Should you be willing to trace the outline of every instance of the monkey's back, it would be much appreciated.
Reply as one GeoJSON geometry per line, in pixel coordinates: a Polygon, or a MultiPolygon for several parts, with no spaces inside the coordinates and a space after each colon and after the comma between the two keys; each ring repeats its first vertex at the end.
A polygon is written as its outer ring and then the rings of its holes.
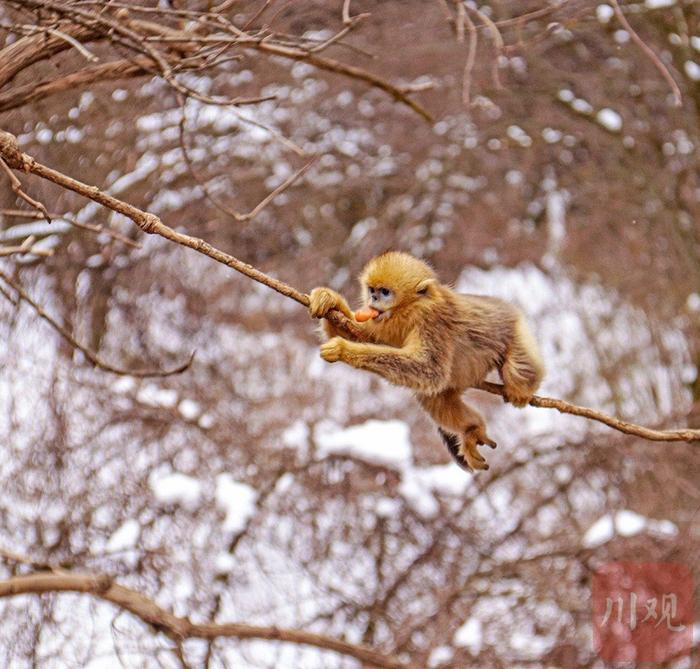
{"type": "Polygon", "coordinates": [[[517,307],[499,298],[477,295],[451,293],[455,316],[452,327],[456,345],[452,367],[452,386],[461,389],[475,386],[482,381],[491,370],[502,365],[507,352],[508,342],[512,340],[517,322],[523,317],[517,307]]]}

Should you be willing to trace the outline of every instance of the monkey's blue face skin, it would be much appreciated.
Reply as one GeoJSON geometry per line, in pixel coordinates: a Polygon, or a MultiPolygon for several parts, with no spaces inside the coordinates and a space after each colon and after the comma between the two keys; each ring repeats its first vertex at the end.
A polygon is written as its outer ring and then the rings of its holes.
{"type": "Polygon", "coordinates": [[[368,305],[381,313],[377,320],[388,318],[391,314],[391,310],[394,305],[395,299],[394,291],[385,287],[377,286],[368,286],[367,291],[368,305]]]}

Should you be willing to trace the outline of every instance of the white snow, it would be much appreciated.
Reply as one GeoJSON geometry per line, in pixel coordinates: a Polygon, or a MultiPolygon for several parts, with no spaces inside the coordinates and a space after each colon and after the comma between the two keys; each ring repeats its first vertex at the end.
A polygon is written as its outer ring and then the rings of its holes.
{"type": "Polygon", "coordinates": [[[225,473],[216,476],[216,499],[217,505],[226,515],[222,526],[225,531],[236,533],[242,531],[255,513],[258,494],[256,490],[247,484],[236,481],[230,474],[225,473]]]}
{"type": "Polygon", "coordinates": [[[615,530],[619,535],[627,537],[636,535],[643,531],[647,523],[647,518],[629,510],[621,510],[616,513],[615,518],[615,530]]]}
{"type": "Polygon", "coordinates": [[[454,656],[454,652],[452,648],[442,645],[444,646],[438,646],[433,649],[428,659],[428,665],[429,669],[434,669],[440,666],[440,665],[448,663],[454,656]]]}
{"type": "Polygon", "coordinates": [[[370,463],[402,470],[411,463],[412,459],[408,425],[398,420],[385,421],[375,420],[370,421],[343,429],[339,429],[332,424],[320,423],[316,427],[316,440],[320,457],[336,454],[354,457],[370,463]]]}
{"type": "Polygon", "coordinates": [[[610,5],[606,4],[599,4],[596,9],[596,15],[599,21],[604,24],[608,23],[614,14],[614,10],[610,5]]]}
{"type": "Polygon", "coordinates": [[[198,423],[199,427],[203,429],[210,429],[214,424],[214,418],[210,414],[206,413],[199,418],[198,423]]]}
{"type": "Polygon", "coordinates": [[[106,546],[106,552],[116,552],[133,548],[136,546],[141,530],[139,523],[134,519],[129,519],[122,524],[111,536],[106,546]]]}
{"type": "MultiPolygon", "coordinates": [[[[397,491],[415,511],[424,518],[434,518],[440,509],[435,493],[450,495],[462,495],[473,479],[454,463],[417,468],[412,462],[412,452],[408,426],[401,421],[395,420],[388,421],[370,420],[364,423],[343,429],[328,421],[319,423],[315,430],[315,440],[318,446],[318,456],[322,458],[332,455],[343,455],[359,459],[369,463],[390,468],[400,472],[402,478],[397,491]]],[[[387,498],[382,498],[377,504],[377,514],[384,517],[394,516],[400,510],[387,498]]]]}
{"type": "Polygon", "coordinates": [[[687,76],[694,81],[700,81],[700,66],[695,62],[691,60],[687,60],[684,65],[684,69],[687,76]]]}
{"type": "Polygon", "coordinates": [[[197,507],[200,501],[202,493],[202,486],[201,482],[194,478],[178,472],[162,475],[155,474],[151,475],[149,483],[155,497],[163,504],[179,504],[186,508],[193,510],[197,507]]]}
{"type": "Polygon", "coordinates": [[[117,379],[112,385],[112,390],[117,393],[127,393],[131,391],[135,388],[136,384],[135,379],[129,376],[122,376],[117,379]]]}
{"type": "Polygon", "coordinates": [[[481,621],[477,618],[470,618],[455,632],[453,640],[455,645],[468,648],[472,655],[478,655],[482,647],[483,634],[481,621]]]}
{"type": "Polygon", "coordinates": [[[150,383],[142,387],[137,394],[137,398],[141,403],[157,407],[173,408],[177,403],[178,396],[177,391],[170,389],[166,389],[160,388],[154,384],[150,383]]]}
{"type": "Polygon", "coordinates": [[[301,449],[307,446],[310,433],[308,425],[302,420],[297,420],[285,430],[282,435],[282,442],[286,447],[301,449]]]}
{"type": "Polygon", "coordinates": [[[397,517],[401,509],[401,504],[398,499],[387,497],[381,497],[376,502],[374,509],[377,516],[383,518],[397,517]]]}
{"type": "Polygon", "coordinates": [[[566,102],[573,102],[575,99],[575,95],[571,90],[567,89],[561,89],[558,93],[558,97],[561,101],[566,102]]]}
{"type": "Polygon", "coordinates": [[[528,147],[532,145],[532,140],[530,136],[520,127],[516,125],[510,125],[507,129],[507,133],[508,137],[523,147],[528,147]]]}
{"type": "Polygon", "coordinates": [[[693,48],[697,51],[700,52],[700,36],[695,36],[695,35],[690,38],[690,43],[693,48]]]}
{"type": "Polygon", "coordinates": [[[687,308],[691,311],[700,311],[700,293],[695,292],[690,294],[687,298],[686,303],[687,308]]]}
{"type": "Polygon", "coordinates": [[[582,114],[588,115],[593,112],[593,108],[591,104],[587,101],[581,98],[577,98],[571,102],[571,107],[576,111],[582,114]]]}
{"type": "Polygon", "coordinates": [[[619,132],[622,128],[622,118],[619,113],[609,108],[602,108],[596,115],[596,119],[598,123],[607,129],[612,132],[619,132]]]}
{"type": "Polygon", "coordinates": [[[52,224],[42,220],[34,222],[18,224],[10,227],[0,232],[0,241],[18,240],[23,239],[32,235],[41,236],[63,233],[73,227],[68,223],[53,219],[52,224]]]}
{"type": "Polygon", "coordinates": [[[199,404],[193,400],[187,399],[183,399],[178,406],[178,410],[181,415],[187,420],[195,420],[199,416],[201,412],[201,408],[199,404]]]}
{"type": "Polygon", "coordinates": [[[437,516],[440,509],[438,502],[429,489],[425,487],[418,477],[413,475],[413,471],[409,470],[402,475],[402,480],[399,486],[398,491],[406,500],[416,513],[425,518],[433,518],[437,516]]]}
{"type": "Polygon", "coordinates": [[[226,552],[222,552],[217,555],[215,559],[215,565],[216,571],[220,574],[224,574],[232,571],[236,566],[236,560],[230,553],[226,552]]]}
{"type": "Polygon", "coordinates": [[[650,519],[630,510],[622,509],[613,514],[609,513],[604,515],[587,530],[582,540],[582,544],[588,548],[597,547],[611,540],[616,534],[623,537],[635,536],[646,530],[650,532],[671,537],[678,534],[678,527],[671,521],[650,519]]]}
{"type": "Polygon", "coordinates": [[[673,6],[676,4],[676,0],[645,0],[644,4],[647,8],[651,9],[655,9],[673,6]]]}
{"type": "Polygon", "coordinates": [[[582,540],[582,544],[587,548],[592,548],[604,544],[614,537],[614,532],[613,519],[610,514],[606,514],[593,524],[586,532],[582,540]]]}

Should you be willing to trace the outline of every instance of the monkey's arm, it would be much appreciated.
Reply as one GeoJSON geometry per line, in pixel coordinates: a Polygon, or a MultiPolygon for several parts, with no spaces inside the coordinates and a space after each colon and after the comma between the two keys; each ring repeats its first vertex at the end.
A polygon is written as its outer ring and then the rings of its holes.
{"type": "MultiPolygon", "coordinates": [[[[317,318],[322,318],[328,314],[331,310],[336,309],[354,322],[354,317],[353,313],[344,297],[331,289],[324,287],[317,287],[312,290],[309,296],[310,301],[309,310],[312,317],[317,318]]],[[[361,330],[362,324],[355,323],[356,331],[352,332],[344,327],[335,325],[324,319],[322,322],[322,329],[327,339],[338,336],[351,341],[358,341],[357,332],[361,330]]]]}
{"type": "Polygon", "coordinates": [[[454,350],[453,345],[447,341],[431,341],[429,347],[424,343],[415,331],[408,338],[403,347],[399,348],[379,344],[352,342],[336,336],[321,346],[320,353],[327,362],[335,362],[339,360],[356,368],[371,371],[380,375],[395,384],[405,386],[423,394],[434,394],[444,389],[449,381],[451,364],[454,350]]]}

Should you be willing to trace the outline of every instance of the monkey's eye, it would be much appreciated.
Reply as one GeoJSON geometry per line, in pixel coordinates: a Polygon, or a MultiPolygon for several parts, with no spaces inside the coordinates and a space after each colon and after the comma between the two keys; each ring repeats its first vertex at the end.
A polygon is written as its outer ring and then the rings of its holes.
{"type": "Polygon", "coordinates": [[[382,288],[381,291],[381,295],[384,297],[388,297],[390,293],[390,291],[386,288],[382,288]]]}

